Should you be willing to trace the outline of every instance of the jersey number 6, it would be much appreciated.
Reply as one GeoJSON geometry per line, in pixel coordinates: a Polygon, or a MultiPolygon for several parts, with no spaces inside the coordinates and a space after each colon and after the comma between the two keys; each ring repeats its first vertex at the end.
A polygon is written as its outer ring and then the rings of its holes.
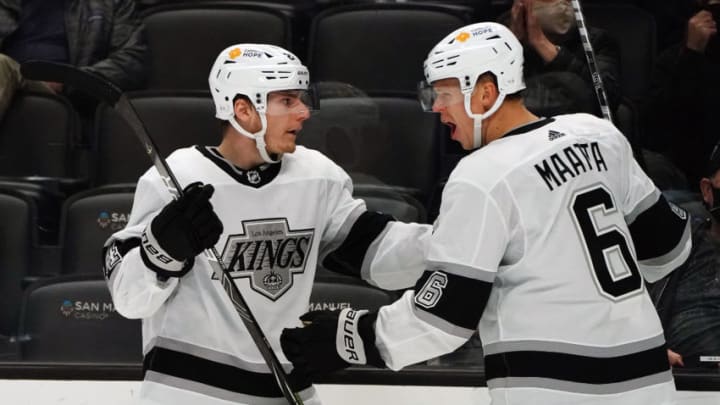
{"type": "Polygon", "coordinates": [[[595,280],[602,294],[613,301],[621,299],[634,292],[642,289],[642,281],[637,264],[631,253],[626,235],[620,230],[618,224],[624,222],[623,218],[615,207],[612,196],[608,190],[601,186],[596,187],[576,193],[571,204],[571,209],[574,219],[580,230],[585,249],[586,256],[590,259],[592,269],[595,275],[595,280]]]}

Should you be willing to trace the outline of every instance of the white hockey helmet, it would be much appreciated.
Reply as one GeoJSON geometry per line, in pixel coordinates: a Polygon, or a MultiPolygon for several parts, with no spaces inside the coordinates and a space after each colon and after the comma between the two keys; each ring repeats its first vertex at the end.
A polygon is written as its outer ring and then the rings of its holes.
{"type": "Polygon", "coordinates": [[[264,136],[267,128],[267,109],[268,93],[283,90],[309,90],[309,71],[294,54],[280,47],[272,45],[246,43],[233,45],[221,51],[214,63],[209,75],[209,84],[216,110],[216,117],[228,121],[238,132],[255,140],[257,148],[264,161],[274,163],[278,161],[271,158],[267,152],[264,136]],[[243,95],[249,98],[259,114],[262,125],[261,131],[251,133],[241,127],[234,118],[234,98],[238,95],[243,95]]]}
{"type": "Polygon", "coordinates": [[[474,121],[474,148],[482,147],[481,123],[483,119],[493,114],[502,104],[506,96],[525,89],[523,74],[523,47],[513,33],[503,25],[491,22],[481,22],[462,27],[453,32],[440,41],[430,52],[424,63],[425,82],[419,86],[420,101],[426,111],[431,111],[434,100],[431,84],[436,81],[451,78],[457,79],[464,97],[464,106],[467,113],[474,121]],[[474,114],[471,109],[471,97],[479,76],[488,72],[493,73],[497,81],[499,96],[495,104],[483,114],[474,114]]]}

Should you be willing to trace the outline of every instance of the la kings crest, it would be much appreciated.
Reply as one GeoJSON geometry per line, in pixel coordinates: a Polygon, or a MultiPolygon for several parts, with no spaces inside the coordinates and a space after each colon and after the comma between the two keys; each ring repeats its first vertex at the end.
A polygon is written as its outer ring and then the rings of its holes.
{"type": "MultiPolygon", "coordinates": [[[[232,278],[249,278],[251,288],[257,292],[274,301],[284,294],[292,286],[294,274],[303,273],[307,262],[307,258],[312,248],[314,229],[304,229],[296,230],[290,229],[286,218],[275,218],[246,221],[242,221],[243,233],[229,236],[223,249],[221,256],[232,278]]],[[[218,277],[213,273],[213,280],[218,277]]]]}

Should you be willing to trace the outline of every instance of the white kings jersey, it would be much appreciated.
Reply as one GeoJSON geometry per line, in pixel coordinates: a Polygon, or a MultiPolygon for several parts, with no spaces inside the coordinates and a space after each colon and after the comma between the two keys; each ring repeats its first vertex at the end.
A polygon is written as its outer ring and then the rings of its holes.
{"type": "MultiPolygon", "coordinates": [[[[286,371],[292,368],[280,349],[279,337],[283,328],[300,326],[299,316],[307,311],[317,260],[324,259],[329,268],[354,274],[386,289],[410,288],[422,273],[424,256],[423,241],[429,239],[430,225],[395,223],[389,216],[367,211],[363,201],[353,199],[351,181],[345,172],[320,153],[301,147],[283,157],[281,163],[261,166],[254,170],[240,170],[222,157],[215,147],[196,147],[176,150],[167,160],[182,186],[198,181],[213,185],[216,190],[210,201],[223,224],[224,231],[215,247],[286,371]]],[[[116,309],[127,318],[143,318],[144,381],[140,393],[142,400],[176,404],[287,404],[274,379],[204,255],[198,255],[191,270],[182,277],[161,281],[141,256],[139,246],[142,233],[157,213],[172,199],[157,171],[153,167],[139,179],[129,223],[125,229],[113,235],[105,246],[105,272],[116,309]]],[[[313,387],[299,382],[293,386],[309,404],[317,404],[313,387]]]]}
{"type": "Polygon", "coordinates": [[[394,304],[380,308],[375,326],[377,348],[389,368],[396,369],[449,352],[463,344],[477,328],[483,343],[486,377],[493,404],[602,404],[625,405],[673,403],[674,386],[664,346],[663,329],[642,280],[657,281],[685,261],[691,248],[688,217],[684,211],[668,204],[634,160],[626,138],[608,122],[584,113],[543,119],[518,128],[464,158],[453,171],[443,193],[439,217],[430,240],[425,272],[414,288],[394,304]]]}

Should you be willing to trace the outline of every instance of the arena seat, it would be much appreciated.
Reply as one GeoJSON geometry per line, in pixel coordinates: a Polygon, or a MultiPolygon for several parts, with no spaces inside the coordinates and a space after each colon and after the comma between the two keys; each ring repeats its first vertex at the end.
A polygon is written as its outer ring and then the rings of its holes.
{"type": "Polygon", "coordinates": [[[98,275],[102,274],[102,248],[105,242],[113,233],[122,229],[127,224],[132,206],[135,187],[133,183],[106,186],[85,191],[71,196],[65,203],[62,209],[60,239],[62,250],[62,274],[88,273],[98,275]]]}
{"type": "Polygon", "coordinates": [[[80,136],[79,118],[72,106],[65,98],[51,94],[20,91],[15,96],[4,118],[0,123],[0,186],[15,189],[34,199],[38,212],[38,237],[41,242],[54,243],[57,239],[59,210],[63,199],[69,194],[84,186],[86,179],[77,178],[74,157],[76,142],[80,136]]]}
{"type": "Polygon", "coordinates": [[[21,357],[22,361],[85,363],[138,363],[142,361],[141,342],[141,321],[125,319],[115,311],[105,280],[96,276],[74,275],[48,279],[35,283],[27,289],[23,298],[19,331],[21,343],[21,357]]]}
{"type": "Polygon", "coordinates": [[[313,20],[310,30],[308,65],[314,81],[335,81],[349,83],[369,93],[392,91],[416,92],[417,83],[423,79],[422,64],[431,48],[440,40],[455,29],[470,23],[473,10],[469,8],[438,4],[412,3],[378,3],[331,7],[317,14],[313,20]]]}
{"type": "Polygon", "coordinates": [[[289,49],[292,43],[290,19],[283,10],[273,7],[271,3],[231,1],[205,1],[166,4],[148,9],[143,14],[149,51],[149,75],[147,89],[193,89],[204,90],[208,88],[208,75],[211,67],[219,52],[232,44],[243,43],[261,43],[277,45],[289,49]]]}
{"type": "Polygon", "coordinates": [[[0,188],[0,335],[13,336],[17,329],[18,315],[22,293],[22,279],[30,272],[32,249],[35,242],[36,232],[35,224],[37,213],[33,199],[22,193],[12,189],[0,188]]]}
{"type": "MultiPolygon", "coordinates": [[[[212,100],[208,91],[159,92],[140,92],[130,96],[130,100],[144,123],[148,132],[155,142],[162,156],[166,157],[176,149],[197,144],[217,144],[220,140],[220,129],[219,122],[214,116],[215,111],[212,100]]],[[[96,114],[96,129],[97,151],[93,182],[95,186],[117,183],[135,182],[152,164],[147,154],[126,123],[114,109],[101,104],[96,114]]]]}
{"type": "Polygon", "coordinates": [[[393,217],[402,222],[412,222],[425,223],[427,220],[427,215],[425,207],[420,201],[408,195],[390,190],[376,188],[372,186],[368,187],[362,184],[354,185],[353,197],[364,200],[368,209],[392,215],[393,217]]]}
{"type": "Polygon", "coordinates": [[[387,189],[411,195],[424,203],[433,187],[440,158],[438,143],[439,119],[437,115],[424,113],[416,99],[396,97],[340,97],[321,99],[319,113],[306,122],[298,138],[298,143],[322,152],[346,170],[351,176],[356,187],[387,189]]]}

